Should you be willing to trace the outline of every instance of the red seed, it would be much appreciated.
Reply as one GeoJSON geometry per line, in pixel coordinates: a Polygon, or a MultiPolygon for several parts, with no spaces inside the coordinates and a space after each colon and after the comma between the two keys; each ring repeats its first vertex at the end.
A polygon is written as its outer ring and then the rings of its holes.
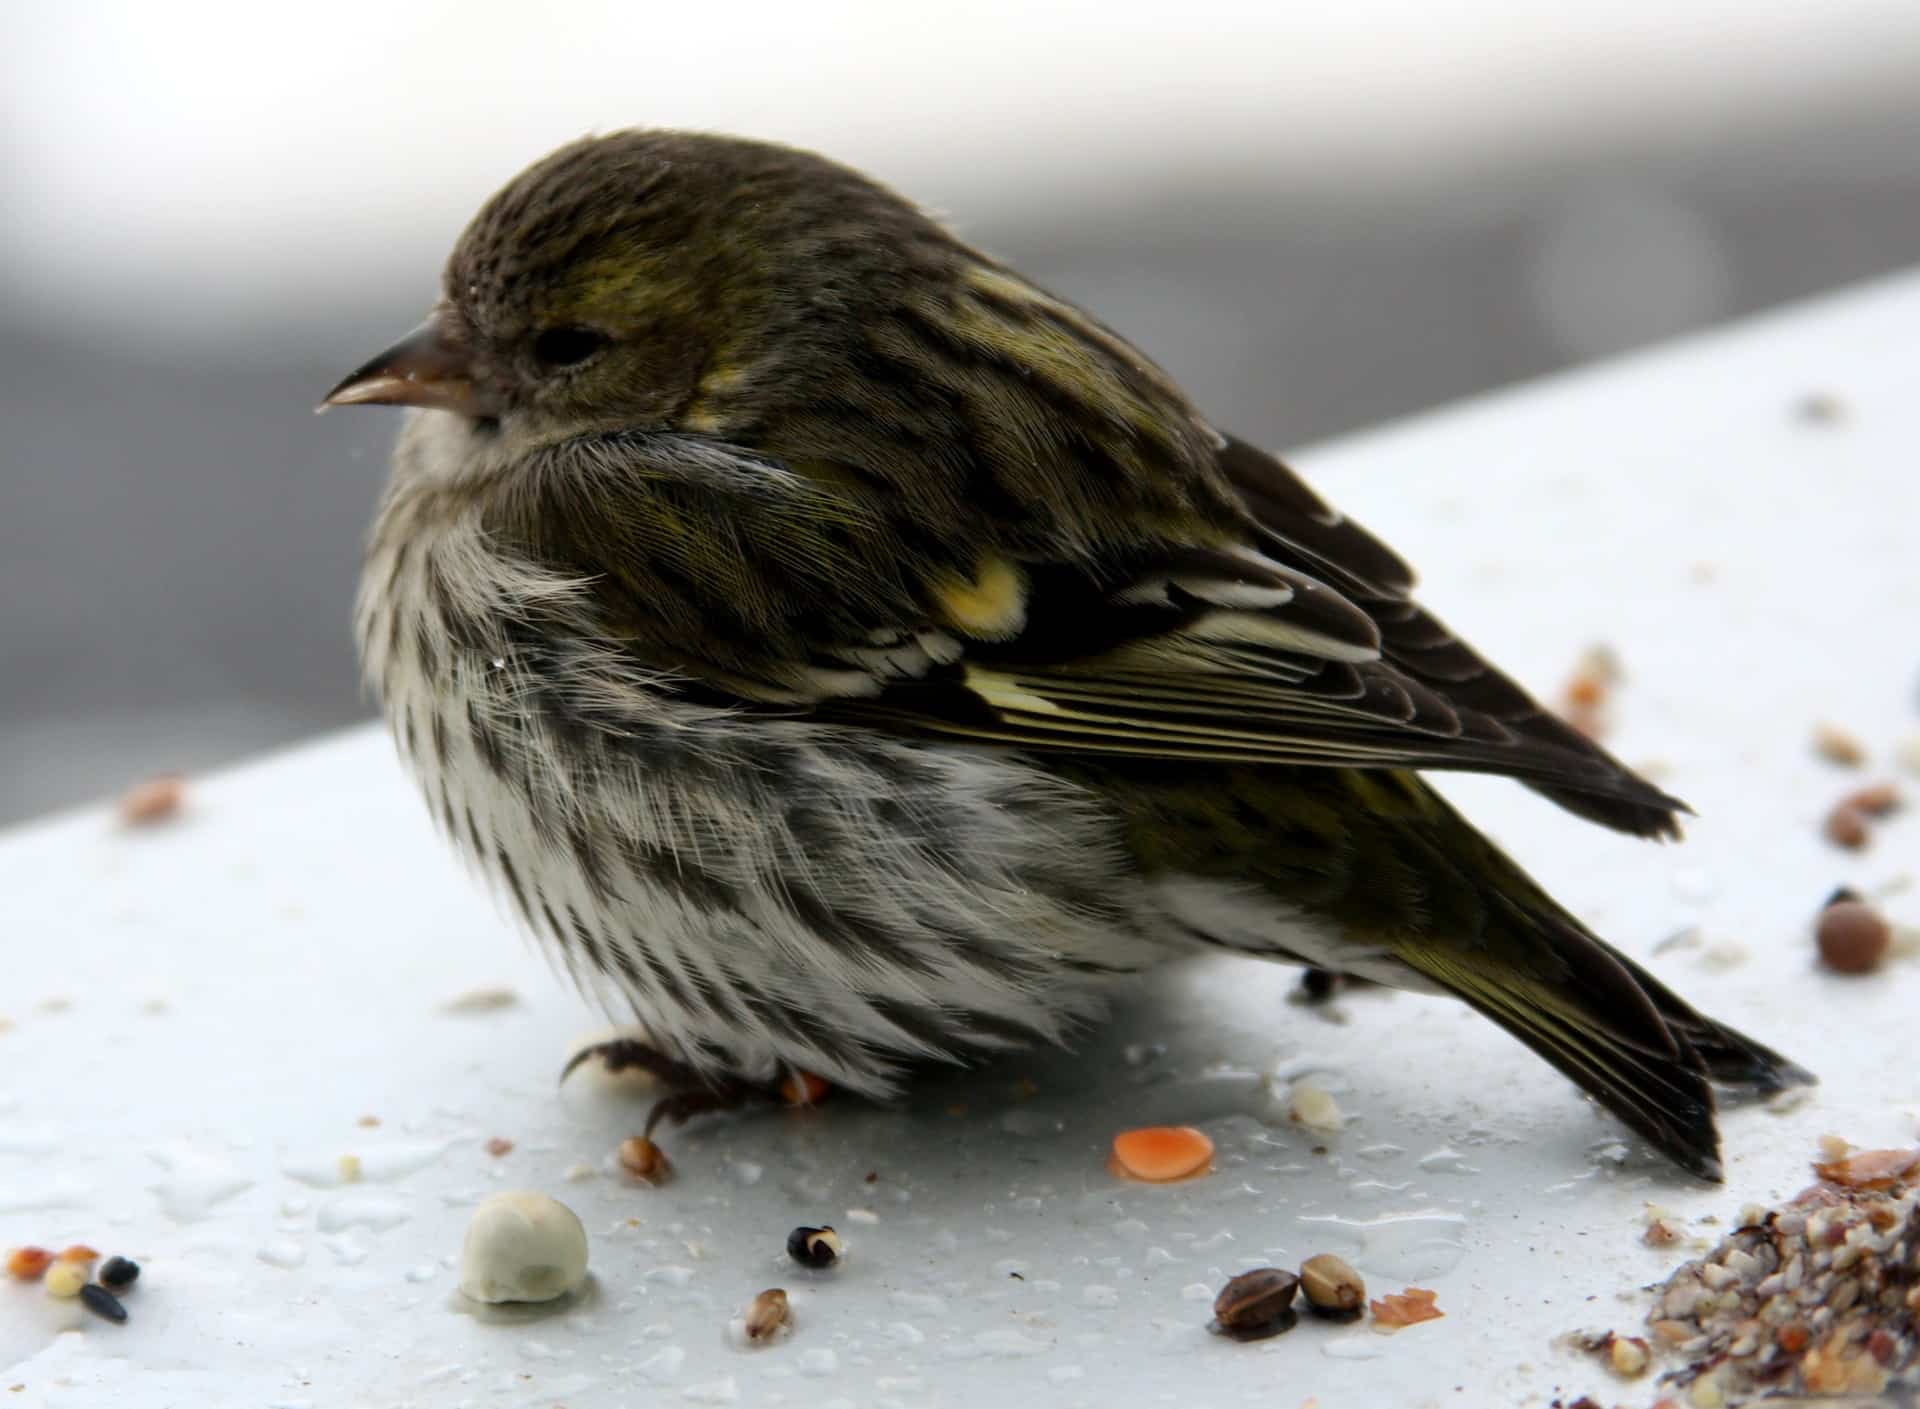
{"type": "Polygon", "coordinates": [[[6,1265],[9,1273],[17,1279],[31,1281],[40,1278],[54,1259],[53,1254],[45,1248],[30,1245],[13,1249],[8,1256],[6,1265]]]}

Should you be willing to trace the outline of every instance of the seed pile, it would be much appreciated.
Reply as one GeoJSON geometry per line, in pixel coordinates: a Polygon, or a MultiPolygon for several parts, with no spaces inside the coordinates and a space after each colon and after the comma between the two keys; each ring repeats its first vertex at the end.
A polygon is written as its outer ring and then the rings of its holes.
{"type": "Polygon", "coordinates": [[[1681,1266],[1664,1285],[1648,1320],[1654,1345],[1687,1356],[1689,1363],[1666,1378],[1689,1387],[1688,1403],[1706,1409],[1754,1394],[1877,1394],[1914,1365],[1920,1309],[1920,1152],[1870,1151],[1848,1154],[1841,1148],[1816,1167],[1822,1181],[1779,1209],[1744,1209],[1739,1228],[1708,1255],[1681,1266]]]}

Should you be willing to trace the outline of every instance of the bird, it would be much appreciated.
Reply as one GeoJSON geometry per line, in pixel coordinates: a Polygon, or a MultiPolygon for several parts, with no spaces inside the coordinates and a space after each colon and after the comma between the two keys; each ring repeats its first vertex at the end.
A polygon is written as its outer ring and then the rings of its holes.
{"type": "Polygon", "coordinates": [[[1456,769],[1516,779],[1582,819],[1641,838],[1677,837],[1684,807],[1545,708],[1417,602],[1403,558],[1329,505],[1279,457],[1216,428],[1175,381],[1118,332],[968,243],[912,202],[845,165],[777,143],[637,128],[578,139],[531,165],[486,202],[456,242],[427,322],[341,380],[322,404],[409,407],[367,547],[353,619],[364,674],[439,827],[589,994],[638,1025],[593,1054],[667,1083],[647,1129],[809,1076],[873,1099],[897,1099],[910,1072],[1037,1044],[1071,1044],[1121,990],[1192,954],[1252,956],[1461,999],[1530,1048],[1684,1171],[1721,1180],[1715,1087],[1764,1093],[1814,1079],[1789,1059],[1699,1012],[1559,904],[1435,790],[1424,774],[1456,769]]]}

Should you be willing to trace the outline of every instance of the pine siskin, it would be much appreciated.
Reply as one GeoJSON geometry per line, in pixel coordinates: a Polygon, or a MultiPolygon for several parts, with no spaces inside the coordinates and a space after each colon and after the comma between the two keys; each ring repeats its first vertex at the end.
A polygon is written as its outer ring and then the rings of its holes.
{"type": "Polygon", "coordinates": [[[1588,819],[1640,836],[1675,835],[1679,805],[1554,718],[1409,598],[1411,572],[1389,549],[1325,505],[1279,460],[1213,429],[1169,378],[1112,330],[963,243],[909,204],[853,171],[792,149],[709,136],[640,130],[572,143],[521,174],[481,210],[450,257],[441,302],[422,328],[345,379],[326,401],[411,405],[367,558],[355,622],[366,673],[441,825],[565,959],[579,983],[631,1007],[651,1039],[607,1048],[689,1088],[668,1114],[801,1070],[873,1096],[892,1093],[905,1064],[1069,1037],[1116,981],[1197,950],[1262,956],[1459,997],[1509,1030],[1690,1172],[1719,1178],[1712,1082],[1765,1090],[1812,1078],[1782,1057],[1702,1015],[1583,927],[1431,790],[1415,769],[1463,769],[1510,775],[1588,819]]]}

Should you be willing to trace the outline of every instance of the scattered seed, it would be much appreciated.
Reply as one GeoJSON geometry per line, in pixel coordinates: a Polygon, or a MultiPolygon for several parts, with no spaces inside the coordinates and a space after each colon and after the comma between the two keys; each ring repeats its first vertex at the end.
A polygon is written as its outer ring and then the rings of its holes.
{"type": "Polygon", "coordinates": [[[483,987],[466,991],[447,1000],[441,1006],[441,1011],[451,1015],[467,1015],[497,1011],[517,1005],[520,1001],[519,995],[513,990],[505,987],[483,987]]]}
{"type": "Polygon", "coordinates": [[[1844,797],[1839,805],[1852,808],[1867,816],[1876,818],[1888,816],[1898,811],[1903,804],[1903,798],[1898,788],[1892,782],[1882,782],[1858,789],[1844,797]]]}
{"type": "Polygon", "coordinates": [[[172,817],[180,810],[184,796],[184,778],[176,773],[153,777],[133,786],[122,795],[119,804],[119,815],[123,824],[131,826],[150,825],[172,817]]]}
{"type": "Polygon", "coordinates": [[[789,1106],[816,1106],[826,1099],[831,1089],[828,1083],[816,1075],[803,1071],[783,1076],[780,1085],[780,1093],[789,1106]]]}
{"type": "Polygon", "coordinates": [[[40,1279],[54,1259],[52,1253],[45,1248],[29,1245],[12,1249],[8,1255],[6,1264],[8,1272],[16,1279],[30,1281],[40,1279]]]}
{"type": "Polygon", "coordinates": [[[1830,968],[1840,972],[1858,974],[1872,971],[1883,961],[1891,945],[1892,929],[1886,919],[1872,906],[1858,899],[1842,899],[1828,905],[1818,917],[1815,938],[1821,960],[1830,968]]]}
{"type": "Polygon", "coordinates": [[[1813,737],[1814,751],[1825,761],[1844,767],[1859,767],[1869,758],[1866,748],[1855,735],[1831,723],[1822,722],[1815,726],[1813,737]]]}
{"type": "Polygon", "coordinates": [[[1608,1362],[1613,1372],[1623,1378],[1635,1378],[1644,1373],[1648,1366],[1650,1358],[1649,1346],[1645,1339],[1613,1336],[1609,1347],[1608,1362]]]}
{"type": "Polygon", "coordinates": [[[1896,752],[1898,760],[1905,771],[1920,777],[1920,733],[1907,736],[1898,746],[1896,752]]]}
{"type": "Polygon", "coordinates": [[[673,1175],[672,1165],[665,1154],[648,1136],[639,1135],[623,1139],[617,1150],[618,1162],[626,1172],[636,1178],[649,1183],[663,1183],[673,1175]]]}
{"type": "Polygon", "coordinates": [[[1845,849],[1852,850],[1864,849],[1871,837],[1866,816],[1856,809],[1841,804],[1829,812],[1823,825],[1823,833],[1830,842],[1845,849]]]}
{"type": "Polygon", "coordinates": [[[1319,1254],[1307,1259],[1300,1267],[1300,1284],[1310,1309],[1317,1315],[1327,1319],[1350,1320],[1361,1316],[1365,1303],[1365,1286],[1360,1274],[1342,1259],[1332,1254],[1319,1254]]]}
{"type": "Polygon", "coordinates": [[[511,1153],[515,1146],[514,1141],[506,1137],[496,1136],[488,1138],[483,1147],[487,1154],[495,1158],[499,1158],[511,1153]]]}
{"type": "Polygon", "coordinates": [[[1437,1293],[1431,1290],[1409,1287],[1404,1293],[1388,1295],[1381,1299],[1369,1302],[1377,1329],[1395,1330],[1424,1321],[1441,1318],[1444,1314],[1435,1305],[1437,1293]]]}
{"type": "Polygon", "coordinates": [[[356,1183],[362,1178],[363,1168],[360,1156],[353,1153],[346,1153],[339,1156],[337,1164],[338,1179],[342,1183],[356,1183]]]}
{"type": "Polygon", "coordinates": [[[1848,405],[1837,395],[1828,391],[1812,391],[1801,396],[1795,404],[1794,413],[1797,420],[1808,425],[1822,427],[1832,427],[1843,423],[1848,417],[1848,405]]]}
{"type": "Polygon", "coordinates": [[[104,1286],[89,1283],[80,1287],[77,1295],[87,1309],[104,1320],[123,1325],[128,1319],[128,1314],[120,1299],[104,1286]]]}
{"type": "Polygon", "coordinates": [[[1692,1360],[1670,1377],[1688,1387],[1688,1403],[1735,1403],[1766,1395],[1796,1400],[1807,1394],[1877,1394],[1891,1373],[1903,1371],[1916,1360],[1914,1312],[1920,1309],[1920,1290],[1910,1286],[1911,1269],[1920,1264],[1920,1150],[1855,1150],[1842,1139],[1823,1136],[1816,1171],[1823,1180],[1780,1207],[1743,1209],[1736,1230],[1715,1250],[1676,1271],[1659,1293],[1650,1328],[1651,1338],[1692,1360]]]}
{"type": "Polygon", "coordinates": [[[1215,1326],[1220,1333],[1242,1340],[1264,1339],[1285,1332],[1297,1323],[1297,1314],[1291,1306],[1301,1279],[1290,1272],[1275,1268],[1261,1268],[1240,1274],[1229,1281],[1214,1300],[1215,1326]]]}
{"type": "Polygon", "coordinates": [[[1652,1247],[1663,1247],[1670,1246],[1679,1241],[1681,1234],[1671,1221],[1663,1217],[1654,1217],[1647,1222],[1642,1238],[1643,1243],[1652,1247]]]}
{"type": "Polygon", "coordinates": [[[1289,1094],[1289,1116],[1291,1120],[1310,1129],[1329,1133],[1339,1131],[1344,1123],[1344,1114],[1333,1096],[1318,1086],[1306,1081],[1297,1081],[1292,1084],[1289,1094]]]}
{"type": "Polygon", "coordinates": [[[49,1295],[63,1299],[77,1296],[88,1281],[88,1274],[82,1263],[56,1260],[47,1269],[44,1276],[44,1284],[49,1295]]]}
{"type": "Polygon", "coordinates": [[[817,1269],[834,1265],[843,1254],[842,1240],[831,1226],[813,1227],[801,1226],[795,1228],[788,1236],[785,1248],[792,1259],[804,1266],[817,1269]]]}
{"type": "Polygon", "coordinates": [[[760,1292],[749,1304],[744,1315],[744,1329],[748,1340],[761,1341],[790,1325],[788,1295],[783,1289],[772,1288],[760,1292]]]}
{"type": "Polygon", "coordinates": [[[588,1244],[583,1226],[573,1211],[544,1193],[515,1190],[490,1197],[476,1206],[470,1219],[461,1257],[459,1288],[468,1298],[485,1303],[551,1301],[575,1289],[587,1278],[588,1244]]]}
{"type": "Polygon", "coordinates": [[[1920,1150],[1877,1149],[1851,1152],[1816,1163],[1813,1169],[1824,1180],[1850,1189],[1884,1188],[1920,1170],[1920,1150]]]}
{"type": "Polygon", "coordinates": [[[121,1291],[133,1286],[141,1273],[138,1264],[124,1257],[116,1255],[108,1258],[98,1271],[98,1280],[101,1285],[115,1291],[121,1291]]]}
{"type": "Polygon", "coordinates": [[[1126,1131],[1114,1137],[1110,1165],[1121,1175],[1146,1182],[1170,1182],[1198,1176],[1210,1170],[1214,1147],[1210,1138],[1194,1127],[1149,1127],[1126,1131]]]}

